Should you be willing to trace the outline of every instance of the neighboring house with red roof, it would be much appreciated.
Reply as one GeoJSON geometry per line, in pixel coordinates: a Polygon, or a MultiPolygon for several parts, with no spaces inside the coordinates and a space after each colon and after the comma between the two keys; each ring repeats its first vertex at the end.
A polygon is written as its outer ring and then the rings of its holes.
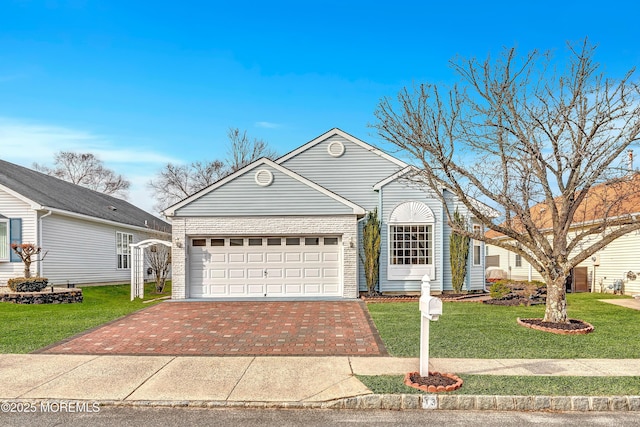
{"type": "MultiPolygon", "coordinates": [[[[617,239],[577,266],[573,271],[572,282],[568,290],[575,292],[593,291],[598,292],[602,289],[609,292],[619,289],[628,295],[640,294],[640,232],[632,232],[617,239]]],[[[575,233],[586,227],[604,223],[605,226],[619,218],[640,218],[640,173],[633,173],[632,175],[592,187],[585,200],[574,215],[572,228],[575,233]]],[[[498,267],[507,273],[508,278],[518,280],[543,280],[540,275],[522,256],[488,243],[485,247],[485,262],[488,267],[498,267]]],[[[551,231],[552,219],[545,203],[541,203],[531,208],[531,216],[540,229],[551,231]]],[[[490,230],[485,236],[497,239],[507,239],[507,237],[490,230]]]]}
{"type": "Polygon", "coordinates": [[[48,278],[52,285],[100,283],[129,283],[131,276],[131,253],[129,245],[153,236],[169,240],[171,225],[126,201],[14,164],[0,160],[0,286],[4,286],[9,278],[23,276],[24,265],[10,247],[11,243],[33,243],[42,247],[47,254],[43,261],[32,264],[32,273],[48,278]]]}

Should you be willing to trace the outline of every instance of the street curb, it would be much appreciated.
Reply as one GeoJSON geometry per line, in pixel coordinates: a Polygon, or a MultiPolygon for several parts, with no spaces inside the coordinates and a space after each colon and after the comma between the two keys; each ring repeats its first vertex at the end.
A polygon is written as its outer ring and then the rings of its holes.
{"type": "MultiPolygon", "coordinates": [[[[90,403],[97,403],[102,407],[166,407],[211,408],[293,409],[326,409],[371,410],[379,409],[392,410],[469,410],[586,412],[629,411],[640,411],[640,396],[503,396],[481,395],[389,394],[370,394],[347,398],[318,402],[222,401],[184,400],[180,401],[170,400],[97,400],[90,403]]],[[[2,403],[37,403],[60,402],[60,399],[6,399],[2,403]]],[[[70,402],[87,403],[87,400],[66,400],[70,402]]]]}

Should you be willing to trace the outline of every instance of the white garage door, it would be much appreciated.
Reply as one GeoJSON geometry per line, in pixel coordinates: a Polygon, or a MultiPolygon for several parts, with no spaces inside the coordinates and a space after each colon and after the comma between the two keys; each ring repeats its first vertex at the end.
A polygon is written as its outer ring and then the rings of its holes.
{"type": "Polygon", "coordinates": [[[214,237],[192,238],[190,242],[190,298],[247,297],[342,296],[340,237],[334,236],[293,236],[289,237],[214,237]]]}

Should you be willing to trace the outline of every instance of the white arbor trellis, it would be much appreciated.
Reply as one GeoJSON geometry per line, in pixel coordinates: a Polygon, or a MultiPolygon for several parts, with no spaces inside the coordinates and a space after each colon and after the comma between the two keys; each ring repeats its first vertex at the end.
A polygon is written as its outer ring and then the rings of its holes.
{"type": "Polygon", "coordinates": [[[133,300],[137,297],[142,298],[144,297],[144,277],[145,267],[144,250],[149,247],[159,244],[169,247],[173,246],[171,242],[157,239],[148,239],[134,244],[130,244],[132,258],[131,267],[131,300],[133,300]]]}

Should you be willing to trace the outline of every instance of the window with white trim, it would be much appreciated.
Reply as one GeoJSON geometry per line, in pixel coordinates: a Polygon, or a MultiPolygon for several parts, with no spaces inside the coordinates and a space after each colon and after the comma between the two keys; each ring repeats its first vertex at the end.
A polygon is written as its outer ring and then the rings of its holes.
{"type": "MultiPolygon", "coordinates": [[[[473,266],[477,266],[481,265],[481,242],[478,240],[473,239],[473,266]]],[[[477,224],[473,224],[473,233],[476,234],[481,234],[481,230],[482,230],[481,226],[477,224]]]]}
{"type": "Polygon", "coordinates": [[[421,280],[426,273],[434,280],[435,276],[435,263],[434,240],[435,218],[430,208],[422,202],[413,201],[400,204],[393,210],[389,218],[388,235],[388,260],[387,279],[392,280],[421,280]]]}
{"type": "Polygon", "coordinates": [[[10,261],[9,223],[9,219],[0,218],[0,262],[10,261]]]}
{"type": "Polygon", "coordinates": [[[515,267],[522,267],[522,256],[519,254],[515,254],[515,267]]]}
{"type": "Polygon", "coordinates": [[[433,263],[432,255],[432,225],[390,225],[391,252],[390,264],[399,265],[415,265],[417,264],[424,265],[433,263]]]}
{"type": "Polygon", "coordinates": [[[117,262],[117,269],[131,269],[131,249],[129,245],[133,243],[133,234],[120,232],[116,232],[116,240],[117,262]]]}

